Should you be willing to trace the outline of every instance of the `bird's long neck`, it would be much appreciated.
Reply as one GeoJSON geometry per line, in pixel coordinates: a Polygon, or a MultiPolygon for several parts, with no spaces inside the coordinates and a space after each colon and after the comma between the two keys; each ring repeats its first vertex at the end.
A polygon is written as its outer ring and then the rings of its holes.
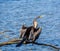
{"type": "Polygon", "coordinates": [[[37,28],[38,23],[36,23],[38,22],[34,20],[33,25],[34,28],[37,28]]]}
{"type": "Polygon", "coordinates": [[[37,19],[40,18],[39,16],[37,17],[33,20],[33,24],[34,28],[37,28],[38,24],[37,19]]]}
{"type": "Polygon", "coordinates": [[[33,19],[36,20],[40,18],[40,16],[36,17],[33,19]]]}

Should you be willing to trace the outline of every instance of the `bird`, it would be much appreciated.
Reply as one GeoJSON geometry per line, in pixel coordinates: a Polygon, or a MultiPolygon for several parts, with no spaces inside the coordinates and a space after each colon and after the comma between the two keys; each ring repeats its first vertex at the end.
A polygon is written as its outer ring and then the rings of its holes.
{"type": "Polygon", "coordinates": [[[25,41],[25,43],[29,41],[34,42],[36,41],[36,38],[37,40],[41,32],[41,29],[36,27],[38,27],[38,24],[37,19],[42,17],[40,16],[39,16],[37,17],[33,20],[33,25],[28,27],[27,27],[24,25],[22,26],[21,31],[20,38],[22,38],[22,41],[17,44],[16,47],[17,47],[21,46],[25,41]]]}

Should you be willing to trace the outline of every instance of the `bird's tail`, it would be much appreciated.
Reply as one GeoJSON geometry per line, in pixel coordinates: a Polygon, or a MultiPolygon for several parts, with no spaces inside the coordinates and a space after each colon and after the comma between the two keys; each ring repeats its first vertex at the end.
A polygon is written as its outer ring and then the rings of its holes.
{"type": "Polygon", "coordinates": [[[24,37],[22,41],[15,46],[17,47],[21,46],[26,39],[26,37],[24,37]]]}

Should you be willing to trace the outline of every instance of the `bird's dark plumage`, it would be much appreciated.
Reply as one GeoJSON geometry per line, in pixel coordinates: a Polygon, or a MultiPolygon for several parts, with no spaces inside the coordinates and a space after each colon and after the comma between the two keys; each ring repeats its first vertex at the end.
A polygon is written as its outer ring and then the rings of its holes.
{"type": "Polygon", "coordinates": [[[35,18],[33,22],[33,26],[27,27],[26,28],[23,24],[22,28],[20,38],[22,38],[22,41],[15,46],[18,47],[22,45],[24,41],[26,42],[31,40],[33,42],[37,39],[38,39],[40,32],[41,34],[41,29],[39,28],[37,28],[38,23],[37,23],[36,19],[39,18],[38,16],[37,18],[35,18]]]}

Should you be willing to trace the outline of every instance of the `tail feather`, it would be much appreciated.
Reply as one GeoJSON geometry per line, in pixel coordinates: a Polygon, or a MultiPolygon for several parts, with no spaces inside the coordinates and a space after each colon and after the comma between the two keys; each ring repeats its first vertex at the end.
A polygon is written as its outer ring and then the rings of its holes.
{"type": "Polygon", "coordinates": [[[27,38],[23,38],[23,40],[19,43],[15,46],[17,47],[21,46],[26,39],[27,38]]]}

